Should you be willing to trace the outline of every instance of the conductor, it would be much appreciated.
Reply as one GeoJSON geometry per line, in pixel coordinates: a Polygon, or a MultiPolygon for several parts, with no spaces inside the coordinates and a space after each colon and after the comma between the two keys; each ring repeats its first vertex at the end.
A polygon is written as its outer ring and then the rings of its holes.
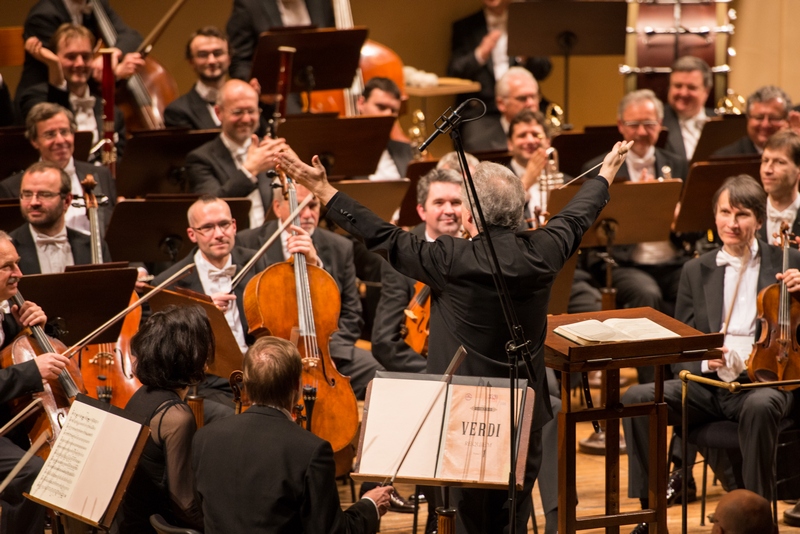
{"type": "MultiPolygon", "coordinates": [[[[370,250],[384,250],[396,271],[429,285],[432,291],[428,373],[442,374],[459,345],[466,347],[467,357],[457,371],[458,375],[501,377],[509,376],[504,347],[510,338],[490,271],[490,260],[483,245],[488,232],[502,261],[502,271],[525,336],[531,342],[535,375],[529,378],[536,394],[524,485],[518,496],[516,523],[518,532],[524,532],[531,512],[531,492],[541,464],[541,427],[552,418],[546,381],[543,356],[548,298],[553,281],[566,260],[577,250],[583,234],[591,225],[608,200],[608,189],[623,161],[631,143],[618,143],[603,161],[599,177],[587,180],[569,204],[540,230],[519,233],[515,231],[523,217],[524,193],[520,180],[507,168],[487,161],[476,166],[473,181],[484,212],[487,229],[478,228],[465,200],[462,205],[462,221],[472,236],[471,241],[444,235],[432,243],[386,222],[330,184],[318,156],[313,157],[312,166],[303,163],[290,149],[279,153],[276,160],[281,168],[313,193],[328,207],[327,216],[346,231],[363,238],[370,250]]],[[[506,491],[453,488],[451,492],[457,511],[457,533],[499,533],[508,527],[507,496],[506,491]]]]}

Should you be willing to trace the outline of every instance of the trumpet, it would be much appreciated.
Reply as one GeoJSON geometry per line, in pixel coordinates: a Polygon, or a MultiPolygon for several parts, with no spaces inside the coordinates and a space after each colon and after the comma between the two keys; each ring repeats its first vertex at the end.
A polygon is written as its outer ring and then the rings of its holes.
{"type": "Polygon", "coordinates": [[[564,175],[559,169],[559,157],[558,152],[555,148],[551,147],[546,150],[547,160],[539,178],[540,205],[534,209],[534,216],[531,222],[533,228],[538,228],[541,223],[541,217],[546,213],[549,195],[550,191],[560,186],[564,183],[564,175]]]}

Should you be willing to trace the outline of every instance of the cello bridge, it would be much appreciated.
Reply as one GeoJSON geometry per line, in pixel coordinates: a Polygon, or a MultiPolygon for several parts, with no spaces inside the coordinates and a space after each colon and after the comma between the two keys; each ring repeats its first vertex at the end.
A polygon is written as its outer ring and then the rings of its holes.
{"type": "Polygon", "coordinates": [[[316,368],[319,362],[319,358],[306,357],[308,358],[302,358],[302,363],[304,368],[316,368]]]}
{"type": "Polygon", "coordinates": [[[114,365],[114,355],[109,352],[99,352],[89,360],[89,363],[95,365],[114,365]]]}

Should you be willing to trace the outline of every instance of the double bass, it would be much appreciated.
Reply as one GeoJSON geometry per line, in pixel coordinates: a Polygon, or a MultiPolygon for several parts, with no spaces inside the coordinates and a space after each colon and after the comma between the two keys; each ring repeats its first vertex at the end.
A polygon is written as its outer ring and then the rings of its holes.
{"type": "MultiPolygon", "coordinates": [[[[133,359],[130,347],[131,340],[138,330],[141,318],[141,308],[136,308],[124,318],[120,335],[116,343],[108,343],[88,345],[80,351],[80,370],[90,396],[118,407],[123,408],[141,384],[133,374],[132,363],[133,359]]],[[[82,183],[85,203],[90,224],[92,264],[103,264],[102,241],[100,230],[99,203],[93,191],[96,183],[92,175],[87,175],[82,183]]],[[[134,291],[130,303],[131,305],[139,299],[134,291]]]]}
{"type": "MultiPolygon", "coordinates": [[[[338,286],[332,276],[320,267],[308,265],[303,254],[295,253],[291,261],[274,264],[251,279],[244,292],[244,309],[251,335],[257,336],[270,335],[290,340],[296,344],[302,358],[303,370],[302,374],[303,392],[301,419],[306,429],[329,442],[335,452],[342,450],[352,441],[358,429],[358,408],[349,378],[339,373],[332,361],[329,350],[329,340],[338,327],[338,320],[341,302],[338,286]]],[[[297,209],[297,194],[291,179],[287,177],[285,186],[292,212],[297,209]]],[[[292,224],[300,226],[299,215],[292,224]]]]}
{"type": "MultiPolygon", "coordinates": [[[[765,288],[759,293],[757,301],[757,329],[756,340],[747,363],[748,376],[754,382],[800,379],[800,343],[798,339],[798,330],[800,326],[800,294],[790,294],[784,280],[765,288]]],[[[789,269],[789,245],[790,241],[789,224],[782,222],[780,231],[781,245],[783,250],[782,273],[789,269]]],[[[780,387],[787,391],[796,389],[799,385],[780,387]]]]}

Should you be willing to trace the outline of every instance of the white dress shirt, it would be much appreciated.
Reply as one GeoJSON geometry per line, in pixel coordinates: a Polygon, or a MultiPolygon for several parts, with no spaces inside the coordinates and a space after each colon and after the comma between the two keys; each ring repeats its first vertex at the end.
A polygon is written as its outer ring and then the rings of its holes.
{"type": "Polygon", "coordinates": [[[215,108],[215,104],[218,93],[218,89],[207,85],[198,80],[195,85],[195,89],[197,92],[206,103],[207,110],[212,119],[217,126],[221,126],[221,122],[216,113],[215,108]]]}
{"type": "MultiPolygon", "coordinates": [[[[757,312],[756,296],[758,292],[758,282],[760,267],[760,258],[757,240],[753,239],[750,248],[749,258],[742,273],[742,259],[734,256],[722,249],[717,254],[716,262],[718,266],[725,266],[721,332],[725,332],[724,346],[730,350],[724,355],[726,365],[717,370],[718,377],[727,382],[733,382],[746,367],[745,363],[751,352],[755,334],[755,323],[757,312]],[[725,329],[725,320],[730,312],[730,324],[725,329]],[[737,282],[739,286],[736,291],[737,282]]],[[[702,372],[709,372],[707,361],[702,364],[702,372]]]]}
{"type": "MultiPolygon", "coordinates": [[[[531,217],[534,217],[536,212],[536,208],[540,208],[541,212],[542,213],[546,211],[546,205],[542,205],[543,201],[541,194],[541,190],[539,181],[540,177],[537,177],[536,179],[528,190],[529,199],[528,202],[528,208],[531,217]]],[[[521,179],[525,173],[526,169],[512,158],[511,163],[512,172],[521,179]]],[[[539,215],[539,224],[544,223],[544,215],[539,215]]]]}
{"type": "Polygon", "coordinates": [[[769,197],[767,199],[767,241],[772,244],[775,239],[773,235],[780,232],[780,227],[782,222],[786,222],[789,226],[791,230],[800,208],[800,195],[797,196],[790,206],[781,211],[774,208],[769,197]]]}
{"type": "Polygon", "coordinates": [[[307,26],[311,25],[311,21],[306,4],[304,0],[278,0],[277,3],[283,25],[287,27],[294,26],[307,26]]]}
{"type": "Polygon", "coordinates": [[[77,95],[70,91],[68,97],[72,111],[73,111],[77,127],[77,131],[92,131],[92,145],[96,144],[99,140],[100,134],[96,117],[94,112],[94,108],[96,103],[96,97],[91,96],[88,85],[84,89],[84,95],[77,95]]]}
{"type": "MultiPolygon", "coordinates": [[[[221,136],[223,143],[230,152],[238,170],[242,171],[254,184],[258,185],[258,177],[249,172],[243,165],[246,159],[247,152],[252,142],[250,138],[242,145],[240,145],[222,133],[221,136]]],[[[251,207],[249,215],[250,221],[250,228],[255,228],[262,225],[265,219],[265,208],[261,196],[260,188],[256,187],[246,198],[251,199],[251,207]]]]}
{"type": "Polygon", "coordinates": [[[701,107],[701,111],[693,117],[684,119],[679,118],[679,124],[687,157],[687,160],[691,160],[695,150],[704,125],[708,120],[705,109],[701,107]]]}
{"type": "Polygon", "coordinates": [[[500,30],[501,35],[492,51],[491,56],[494,75],[497,81],[505,74],[509,67],[507,26],[508,12],[507,10],[500,16],[495,15],[488,10],[484,10],[488,31],[500,30]]]}
{"type": "Polygon", "coordinates": [[[76,169],[74,158],[72,158],[63,170],[70,176],[71,184],[71,191],[73,195],[73,203],[78,203],[79,206],[70,205],[66,212],[65,217],[66,226],[72,229],[90,236],[90,223],[87,215],[83,198],[83,190],[76,169]]]}
{"type": "MultiPolygon", "coordinates": [[[[205,258],[199,249],[194,256],[198,276],[201,282],[205,294],[209,296],[216,293],[230,293],[231,289],[232,279],[236,271],[236,266],[232,264],[231,256],[229,255],[225,266],[221,270],[216,268],[205,258]]],[[[242,323],[240,319],[239,311],[236,301],[231,301],[224,315],[239,346],[243,353],[247,351],[242,323]]]]}
{"type": "Polygon", "coordinates": [[[29,225],[29,229],[35,243],[41,274],[61,273],[65,271],[66,266],[74,265],[74,258],[72,252],[71,246],[68,240],[66,226],[59,233],[54,236],[49,236],[37,232],[33,226],[29,225]]]}
{"type": "Polygon", "coordinates": [[[376,171],[368,177],[369,180],[374,181],[394,180],[402,178],[397,167],[388,150],[385,148],[381,155],[376,171]]]}
{"type": "Polygon", "coordinates": [[[92,9],[88,4],[86,0],[62,0],[65,6],[70,15],[73,24],[79,26],[83,26],[83,15],[91,13],[92,9]]]}

